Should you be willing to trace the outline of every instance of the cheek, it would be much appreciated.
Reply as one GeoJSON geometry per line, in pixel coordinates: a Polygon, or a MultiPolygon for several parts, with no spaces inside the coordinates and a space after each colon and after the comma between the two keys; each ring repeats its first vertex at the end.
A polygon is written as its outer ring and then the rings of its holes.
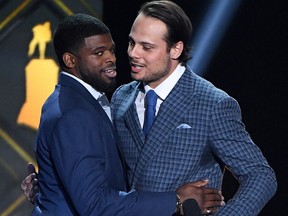
{"type": "Polygon", "coordinates": [[[154,68],[154,70],[160,69],[161,71],[161,69],[166,67],[167,61],[167,54],[165,53],[166,54],[160,53],[162,54],[152,55],[154,56],[149,56],[146,58],[146,62],[147,62],[149,68],[154,68]]]}
{"type": "Polygon", "coordinates": [[[159,53],[151,53],[153,54],[149,54],[145,55],[144,60],[145,58],[146,63],[150,64],[150,66],[155,67],[153,66],[161,65],[163,61],[163,56],[164,58],[163,54],[159,53]]]}
{"type": "Polygon", "coordinates": [[[93,71],[95,73],[99,74],[101,69],[103,69],[103,65],[101,61],[97,61],[93,60],[95,61],[90,61],[88,64],[89,69],[93,71]]]}

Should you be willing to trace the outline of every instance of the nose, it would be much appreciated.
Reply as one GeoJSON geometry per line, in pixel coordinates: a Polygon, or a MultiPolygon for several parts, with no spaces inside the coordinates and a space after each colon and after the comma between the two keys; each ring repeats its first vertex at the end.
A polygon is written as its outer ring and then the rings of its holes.
{"type": "Polygon", "coordinates": [[[127,53],[128,51],[128,56],[131,58],[139,58],[139,53],[138,46],[136,45],[133,46],[129,45],[128,48],[127,53]]]}
{"type": "Polygon", "coordinates": [[[115,63],[116,61],[116,57],[114,51],[108,50],[110,51],[107,50],[105,54],[106,54],[106,62],[111,62],[115,63]]]}

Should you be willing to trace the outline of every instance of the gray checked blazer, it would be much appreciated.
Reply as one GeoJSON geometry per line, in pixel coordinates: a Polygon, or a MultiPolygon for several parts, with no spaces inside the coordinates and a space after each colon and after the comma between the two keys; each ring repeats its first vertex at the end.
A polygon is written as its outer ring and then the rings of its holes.
{"type": "Polygon", "coordinates": [[[236,100],[206,80],[197,75],[187,67],[184,73],[166,99],[161,105],[154,123],[146,139],[142,131],[136,111],[135,100],[139,91],[143,88],[141,83],[135,81],[119,87],[115,92],[111,100],[112,116],[120,141],[120,147],[125,159],[130,187],[138,190],[153,191],[171,191],[185,183],[205,179],[209,180],[209,186],[221,190],[221,184],[224,166],[228,168],[238,180],[240,184],[237,194],[221,208],[217,215],[234,216],[257,215],[271,197],[275,194],[277,185],[274,171],[269,165],[260,150],[253,142],[246,130],[241,118],[241,110],[236,100]]]}

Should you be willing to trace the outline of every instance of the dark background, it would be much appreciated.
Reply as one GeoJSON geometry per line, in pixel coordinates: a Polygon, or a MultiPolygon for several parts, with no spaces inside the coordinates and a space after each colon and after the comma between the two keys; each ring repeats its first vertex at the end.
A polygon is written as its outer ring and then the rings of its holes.
{"type": "MultiPolygon", "coordinates": [[[[285,206],[288,202],[288,150],[286,150],[288,129],[285,125],[287,120],[287,110],[288,83],[287,79],[288,45],[288,23],[287,7],[285,1],[278,0],[274,1],[260,0],[251,1],[247,0],[240,4],[219,45],[206,68],[203,76],[217,86],[225,91],[238,100],[242,110],[243,121],[254,142],[259,146],[271,166],[275,170],[278,182],[278,190],[276,194],[259,215],[265,216],[276,215],[286,216],[285,206]]],[[[129,31],[137,12],[144,1],[105,0],[103,15],[104,22],[110,27],[114,39],[117,45],[117,56],[119,80],[119,84],[130,81],[126,50],[127,48],[129,31]]],[[[205,0],[191,0],[183,1],[173,1],[180,5],[191,19],[195,36],[208,6],[213,1],[205,0]]],[[[227,171],[224,179],[223,192],[225,197],[230,198],[237,188],[238,183],[227,171]]]]}

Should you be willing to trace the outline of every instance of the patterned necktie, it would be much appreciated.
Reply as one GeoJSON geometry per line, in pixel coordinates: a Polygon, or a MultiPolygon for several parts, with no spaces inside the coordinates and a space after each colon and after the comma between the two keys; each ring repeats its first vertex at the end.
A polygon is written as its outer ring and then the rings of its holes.
{"type": "Polygon", "coordinates": [[[100,104],[102,107],[109,106],[109,104],[110,106],[109,101],[105,94],[102,94],[97,100],[100,104]]]}
{"type": "Polygon", "coordinates": [[[146,106],[144,122],[143,131],[146,136],[151,128],[155,118],[156,106],[156,104],[158,96],[153,90],[149,90],[147,93],[145,98],[146,102],[146,106]]]}
{"type": "Polygon", "coordinates": [[[111,115],[110,104],[108,99],[104,93],[103,95],[98,98],[97,100],[104,110],[111,121],[111,115]]]}

